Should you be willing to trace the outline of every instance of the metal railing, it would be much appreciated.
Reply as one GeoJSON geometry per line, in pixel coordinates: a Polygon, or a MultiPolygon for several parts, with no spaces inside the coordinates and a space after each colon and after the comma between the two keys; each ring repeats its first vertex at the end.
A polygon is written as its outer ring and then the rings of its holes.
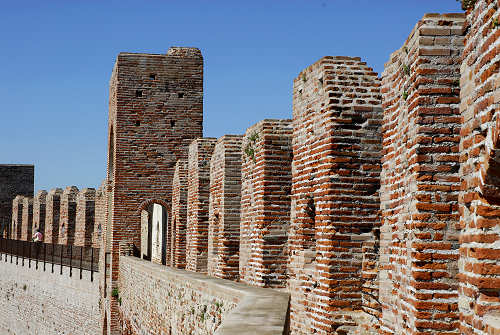
{"type": "Polygon", "coordinates": [[[50,270],[53,274],[58,265],[60,274],[63,275],[63,267],[68,267],[70,277],[73,277],[73,271],[79,271],[79,276],[82,280],[84,270],[90,272],[91,281],[94,281],[94,273],[98,272],[99,252],[99,248],[55,244],[7,239],[0,237],[0,261],[8,262],[10,257],[10,263],[14,262],[18,265],[25,266],[25,263],[30,269],[32,265],[37,269],[43,266],[43,271],[50,270]]]}

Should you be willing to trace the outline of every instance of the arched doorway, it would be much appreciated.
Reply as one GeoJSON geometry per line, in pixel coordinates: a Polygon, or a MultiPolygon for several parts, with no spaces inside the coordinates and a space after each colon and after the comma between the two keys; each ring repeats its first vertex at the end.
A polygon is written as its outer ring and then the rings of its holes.
{"type": "Polygon", "coordinates": [[[163,204],[153,201],[142,209],[141,214],[141,256],[143,259],[150,260],[156,263],[166,265],[167,242],[168,228],[168,212],[166,206],[163,204]]]}

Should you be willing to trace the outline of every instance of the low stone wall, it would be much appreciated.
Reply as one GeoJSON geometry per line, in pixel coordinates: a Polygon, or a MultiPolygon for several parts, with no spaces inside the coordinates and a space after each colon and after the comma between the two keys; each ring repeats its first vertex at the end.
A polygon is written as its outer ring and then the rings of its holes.
{"type": "Polygon", "coordinates": [[[51,265],[46,263],[46,271],[43,271],[43,264],[39,263],[38,270],[32,260],[30,269],[26,259],[24,266],[15,264],[15,256],[11,264],[9,255],[6,263],[5,255],[1,255],[0,266],[0,334],[12,334],[23,335],[27,334],[38,335],[70,334],[77,335],[99,334],[100,325],[98,281],[95,273],[94,281],[90,281],[90,273],[84,270],[82,280],[77,269],[73,269],[72,277],[69,276],[69,268],[63,266],[63,273],[60,275],[60,266],[54,266],[54,273],[51,272],[51,265]]]}
{"type": "Polygon", "coordinates": [[[257,288],[234,282],[210,277],[200,274],[158,265],[135,257],[120,256],[119,286],[112,296],[119,301],[122,327],[122,334],[132,335],[139,334],[208,334],[227,335],[234,334],[243,335],[247,334],[276,335],[287,334],[286,326],[289,294],[270,289],[257,288]]]}

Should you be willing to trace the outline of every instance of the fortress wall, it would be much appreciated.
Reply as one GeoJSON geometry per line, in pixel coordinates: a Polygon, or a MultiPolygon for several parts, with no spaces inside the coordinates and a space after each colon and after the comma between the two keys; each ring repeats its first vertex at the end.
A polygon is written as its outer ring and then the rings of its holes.
{"type": "Polygon", "coordinates": [[[76,200],[76,215],[75,222],[74,245],[81,246],[91,246],[93,237],[95,220],[95,207],[96,191],[92,188],[85,188],[78,193],[76,200]]]}
{"type": "Polygon", "coordinates": [[[21,235],[20,240],[29,241],[31,240],[32,235],[33,213],[33,198],[29,197],[24,197],[23,199],[22,216],[21,231],[21,235]]]}
{"type": "Polygon", "coordinates": [[[119,296],[113,298],[121,301],[120,308],[121,327],[123,335],[155,334],[186,334],[199,335],[204,334],[227,335],[284,334],[289,295],[285,293],[253,287],[192,272],[163,266],[132,257],[120,256],[119,296]]]}
{"type": "Polygon", "coordinates": [[[480,335],[500,333],[500,212],[500,76],[499,72],[500,62],[500,25],[500,2],[491,0],[478,0],[467,12],[465,46],[461,71],[461,99],[460,110],[463,121],[460,137],[460,157],[461,161],[460,176],[462,181],[459,199],[460,221],[460,259],[459,263],[460,283],[458,308],[460,312],[460,333],[465,334],[476,334],[480,335]]]}
{"type": "Polygon", "coordinates": [[[210,187],[208,253],[208,273],[212,276],[224,279],[237,280],[239,275],[240,210],[241,190],[241,149],[242,135],[225,135],[217,140],[210,163],[210,187]]]}
{"type": "Polygon", "coordinates": [[[33,262],[29,269],[26,261],[25,267],[10,262],[10,256],[5,263],[5,254],[0,261],[0,333],[18,335],[30,334],[39,335],[67,334],[80,335],[99,334],[99,313],[98,306],[99,294],[96,280],[90,282],[90,273],[84,271],[82,281],[79,276],[73,269],[73,276],[69,278],[69,269],[65,267],[61,276],[58,267],[52,274],[48,264],[45,273],[41,265],[36,269],[33,262]]]}
{"type": "Polygon", "coordinates": [[[193,141],[189,146],[188,163],[187,198],[187,225],[186,248],[186,270],[207,274],[208,248],[208,230],[210,179],[210,161],[217,139],[213,138],[200,138],[193,141]]]}
{"type": "Polygon", "coordinates": [[[38,228],[43,235],[45,231],[46,208],[46,202],[47,192],[44,190],[42,190],[37,192],[34,198],[33,203],[33,218],[32,233],[38,228]]]}
{"type": "Polygon", "coordinates": [[[18,195],[13,199],[12,204],[12,219],[11,238],[13,239],[17,239],[17,240],[21,239],[22,229],[22,218],[23,210],[24,196],[18,195]]]}
{"type": "Polygon", "coordinates": [[[60,208],[59,233],[58,244],[70,245],[74,244],[75,233],[76,217],[77,197],[79,191],[77,187],[73,186],[66,187],[61,196],[60,208]]]}
{"type": "Polygon", "coordinates": [[[187,160],[179,160],[176,164],[173,180],[172,191],[172,216],[170,222],[172,229],[171,228],[172,236],[172,265],[177,268],[184,269],[186,264],[186,234],[187,186],[187,160]]]}
{"type": "Polygon", "coordinates": [[[369,317],[362,309],[363,265],[363,245],[369,234],[376,234],[379,224],[379,182],[381,147],[380,125],[382,116],[380,82],[376,74],[360,58],[346,57],[324,57],[300,73],[294,82],[293,95],[293,144],[291,217],[288,246],[290,255],[288,288],[291,292],[290,321],[292,334],[322,334],[347,333],[363,322],[359,318],[369,317]]]}
{"type": "Polygon", "coordinates": [[[105,182],[103,182],[100,187],[96,190],[95,201],[95,214],[94,231],[92,235],[92,247],[100,247],[102,235],[104,231],[106,224],[105,220],[106,220],[107,205],[106,201],[105,182]]]}
{"type": "Polygon", "coordinates": [[[239,264],[240,280],[248,284],[264,287],[286,287],[288,254],[286,248],[287,236],[290,218],[290,200],[292,176],[291,171],[292,149],[292,120],[264,120],[247,129],[242,142],[242,185],[239,264]]]}
{"type": "Polygon", "coordinates": [[[49,191],[46,198],[46,215],[45,224],[44,243],[58,244],[59,232],[60,210],[61,198],[63,190],[59,188],[56,188],[49,191]]]}
{"type": "Polygon", "coordinates": [[[463,14],[427,14],[415,27],[403,47],[392,54],[382,76],[384,117],[383,122],[383,153],[381,183],[381,198],[382,218],[380,260],[380,300],[383,306],[382,329],[384,334],[439,334],[443,332],[457,335],[458,317],[458,192],[460,187],[459,164],[459,148],[461,120],[459,109],[459,93],[460,57],[463,47],[463,14]]]}
{"type": "Polygon", "coordinates": [[[0,236],[6,237],[10,237],[12,224],[13,200],[17,195],[21,195],[29,197],[33,197],[34,189],[34,165],[24,165],[0,164],[0,183],[1,187],[0,198],[0,236]]]}

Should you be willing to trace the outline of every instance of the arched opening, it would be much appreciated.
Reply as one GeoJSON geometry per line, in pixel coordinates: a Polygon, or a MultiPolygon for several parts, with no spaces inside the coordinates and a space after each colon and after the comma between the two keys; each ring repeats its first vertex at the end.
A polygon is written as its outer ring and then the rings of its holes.
{"type": "Polygon", "coordinates": [[[163,204],[152,200],[150,203],[143,207],[140,213],[141,217],[141,258],[152,261],[166,266],[167,241],[168,231],[168,214],[167,207],[163,204]]]}

